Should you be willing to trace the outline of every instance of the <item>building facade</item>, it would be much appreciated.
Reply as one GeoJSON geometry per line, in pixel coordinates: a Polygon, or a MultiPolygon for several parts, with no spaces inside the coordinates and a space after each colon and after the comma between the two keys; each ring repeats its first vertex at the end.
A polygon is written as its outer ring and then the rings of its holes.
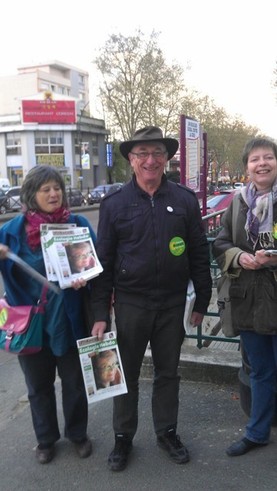
{"type": "Polygon", "coordinates": [[[60,62],[54,61],[44,64],[19,68],[17,75],[6,77],[0,77],[0,178],[8,177],[12,186],[21,185],[26,174],[34,165],[45,164],[57,167],[62,174],[68,187],[90,188],[106,182],[106,144],[108,132],[105,127],[104,120],[94,118],[90,115],[89,106],[88,73],[60,62]]]}

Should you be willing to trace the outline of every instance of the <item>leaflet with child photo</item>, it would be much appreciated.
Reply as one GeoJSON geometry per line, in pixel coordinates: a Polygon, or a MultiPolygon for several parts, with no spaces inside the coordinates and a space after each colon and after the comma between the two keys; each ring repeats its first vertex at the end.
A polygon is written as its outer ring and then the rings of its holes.
{"type": "MultiPolygon", "coordinates": [[[[40,227],[40,231],[41,237],[45,236],[50,230],[65,229],[71,229],[77,226],[76,225],[75,223],[51,223],[49,224],[41,224],[40,227]]],[[[43,257],[45,265],[46,273],[48,281],[58,281],[58,278],[54,269],[51,263],[46,247],[42,247],[43,257]]],[[[43,240],[42,242],[41,240],[42,244],[43,246],[43,240]]]]}
{"type": "Polygon", "coordinates": [[[72,281],[81,278],[86,280],[90,280],[101,273],[103,269],[97,256],[91,236],[88,227],[72,227],[68,229],[53,229],[48,231],[45,235],[41,233],[41,238],[42,248],[44,252],[44,256],[47,258],[45,264],[47,270],[47,274],[53,274],[49,267],[50,264],[62,289],[71,287],[72,281]]]}
{"type": "Polygon", "coordinates": [[[116,333],[112,331],[105,334],[103,340],[99,341],[97,337],[91,337],[77,340],[77,344],[84,381],[88,403],[90,403],[117,396],[122,394],[127,393],[127,388],[124,375],[120,354],[117,343],[116,333]]]}

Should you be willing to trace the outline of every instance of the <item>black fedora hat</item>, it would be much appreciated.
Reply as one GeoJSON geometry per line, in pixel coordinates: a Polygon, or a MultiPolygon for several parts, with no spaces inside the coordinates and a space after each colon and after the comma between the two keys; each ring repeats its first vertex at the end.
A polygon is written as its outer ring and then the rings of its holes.
{"type": "Polygon", "coordinates": [[[121,143],[119,148],[121,153],[126,160],[128,160],[128,155],[132,148],[137,144],[141,143],[160,142],[164,144],[167,150],[168,154],[168,161],[172,158],[178,150],[179,144],[178,140],[171,138],[164,138],[161,129],[157,127],[153,126],[148,126],[136,131],[134,135],[132,140],[126,141],[121,143]]]}

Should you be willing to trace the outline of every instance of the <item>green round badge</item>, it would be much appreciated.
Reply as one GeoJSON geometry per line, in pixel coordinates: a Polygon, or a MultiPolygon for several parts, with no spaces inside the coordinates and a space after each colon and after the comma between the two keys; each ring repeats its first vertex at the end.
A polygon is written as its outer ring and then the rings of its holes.
{"type": "Polygon", "coordinates": [[[169,249],[171,253],[175,256],[179,256],[183,254],[185,250],[185,244],[184,240],[180,237],[176,236],[171,239],[169,243],[169,249]]]}

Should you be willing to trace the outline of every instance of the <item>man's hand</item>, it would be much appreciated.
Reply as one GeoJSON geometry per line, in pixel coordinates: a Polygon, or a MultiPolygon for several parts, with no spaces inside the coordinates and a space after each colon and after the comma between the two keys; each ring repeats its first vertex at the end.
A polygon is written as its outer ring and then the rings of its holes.
{"type": "Polygon", "coordinates": [[[105,331],[107,327],[107,322],[105,321],[99,321],[95,322],[91,331],[91,335],[93,336],[97,336],[97,337],[100,341],[103,340],[103,336],[105,331]]]}
{"type": "Polygon", "coordinates": [[[202,322],[204,317],[204,314],[203,314],[196,312],[193,311],[191,316],[190,323],[193,326],[191,327],[196,327],[200,325],[201,325],[202,322]]]}

